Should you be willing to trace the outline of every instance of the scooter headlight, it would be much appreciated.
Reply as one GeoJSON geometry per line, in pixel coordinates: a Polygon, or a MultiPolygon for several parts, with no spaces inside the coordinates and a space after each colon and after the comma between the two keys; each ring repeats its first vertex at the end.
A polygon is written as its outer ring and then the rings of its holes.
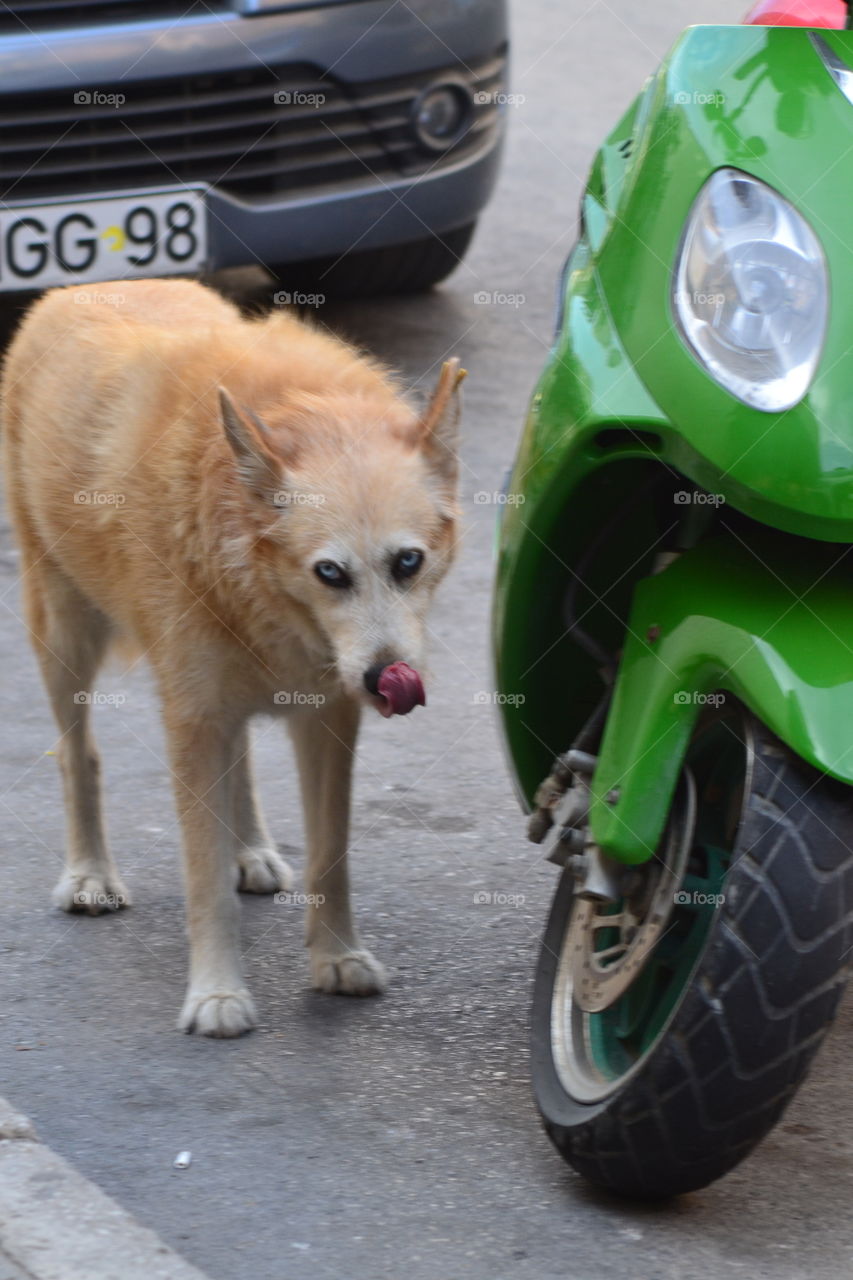
{"type": "Polygon", "coordinates": [[[673,305],[682,337],[714,379],[743,402],[764,411],[781,411],[795,405],[808,390],[821,353],[828,315],[828,277],[823,252],[814,232],[793,206],[766,184],[740,171],[726,167],[715,172],[702,189],[688,219],[674,279],[673,305]]]}

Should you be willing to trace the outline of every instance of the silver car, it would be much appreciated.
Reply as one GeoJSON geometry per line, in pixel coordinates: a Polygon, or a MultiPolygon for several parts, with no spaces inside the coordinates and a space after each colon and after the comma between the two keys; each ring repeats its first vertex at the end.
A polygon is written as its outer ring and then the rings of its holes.
{"type": "Polygon", "coordinates": [[[0,290],[16,291],[125,277],[187,273],[261,263],[287,286],[323,281],[324,293],[371,293],[423,289],[446,276],[464,254],[475,223],[494,186],[501,148],[507,46],[504,0],[90,0],[6,0],[0,11],[0,290]]]}

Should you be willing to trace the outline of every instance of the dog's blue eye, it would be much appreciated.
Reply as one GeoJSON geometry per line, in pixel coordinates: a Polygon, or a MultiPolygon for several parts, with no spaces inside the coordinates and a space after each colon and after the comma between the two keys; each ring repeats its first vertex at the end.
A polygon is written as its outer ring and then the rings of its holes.
{"type": "Polygon", "coordinates": [[[317,562],[314,567],[315,574],[324,584],[338,588],[346,588],[352,586],[352,581],[345,569],[333,562],[328,560],[317,562]]]}
{"type": "Polygon", "coordinates": [[[418,550],[410,549],[399,552],[395,558],[392,567],[392,572],[395,579],[400,580],[411,577],[419,571],[424,559],[423,553],[418,550]]]}

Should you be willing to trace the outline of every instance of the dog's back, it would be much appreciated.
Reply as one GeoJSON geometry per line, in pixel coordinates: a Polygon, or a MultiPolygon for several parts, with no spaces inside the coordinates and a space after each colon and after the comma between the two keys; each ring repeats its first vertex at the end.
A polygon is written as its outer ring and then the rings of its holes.
{"type": "MultiPolygon", "coordinates": [[[[221,433],[215,394],[218,382],[225,382],[236,398],[261,410],[297,390],[300,395],[325,395],[336,392],[377,397],[391,406],[399,391],[383,370],[338,339],[283,312],[249,320],[209,288],[189,281],[141,280],[49,291],[28,313],[8,351],[3,370],[4,433],[16,448],[24,415],[41,425],[32,440],[41,449],[60,449],[68,472],[76,474],[97,431],[121,429],[129,419],[157,419],[142,426],[157,431],[165,419],[175,419],[209,400],[214,412],[208,425],[211,435],[221,433]]],[[[196,422],[194,432],[205,429],[203,422],[196,422]]],[[[113,433],[110,450],[118,444],[113,433]]]]}
{"type": "MultiPolygon", "coordinates": [[[[387,414],[395,413],[396,389],[382,370],[339,340],[283,312],[250,321],[211,290],[192,282],[154,280],[121,282],[51,291],[32,307],[8,351],[2,379],[3,431],[8,493],[25,565],[50,552],[60,566],[128,634],[138,630],[128,612],[126,583],[136,577],[135,602],[157,589],[157,566],[166,565],[195,591],[204,587],[193,578],[201,557],[191,540],[199,528],[199,510],[216,508],[218,485],[204,484],[226,453],[217,390],[223,382],[239,403],[251,405],[262,414],[287,404],[289,398],[369,397],[387,414]]],[[[346,415],[333,425],[336,432],[346,428],[346,415]]]]}
{"type": "MultiPolygon", "coordinates": [[[[239,312],[210,290],[186,281],[130,281],[89,288],[52,289],[31,308],[11,344],[4,362],[2,382],[2,427],[13,514],[26,514],[37,527],[39,511],[67,514],[75,493],[110,485],[108,457],[118,476],[126,466],[122,440],[160,408],[175,408],[174,389],[181,346],[240,329],[239,312]],[[109,436],[108,449],[98,448],[103,435],[109,436]]],[[[60,535],[56,525],[41,532],[50,539],[60,535]]]]}

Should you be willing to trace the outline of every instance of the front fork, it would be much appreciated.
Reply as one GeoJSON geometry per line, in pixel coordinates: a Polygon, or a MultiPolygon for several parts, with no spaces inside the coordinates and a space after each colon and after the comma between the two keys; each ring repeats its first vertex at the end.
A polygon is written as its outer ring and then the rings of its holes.
{"type": "Polygon", "coordinates": [[[853,623],[850,605],[853,579],[847,566],[848,550],[756,529],[748,541],[729,532],[704,541],[637,585],[615,682],[595,718],[595,733],[585,730],[536,793],[532,837],[540,841],[553,824],[559,823],[555,860],[576,868],[585,893],[596,894],[605,886],[613,892],[615,868],[648,863],[660,847],[695,725],[705,705],[719,706],[733,696],[793,752],[817,770],[853,785],[853,623]]]}

